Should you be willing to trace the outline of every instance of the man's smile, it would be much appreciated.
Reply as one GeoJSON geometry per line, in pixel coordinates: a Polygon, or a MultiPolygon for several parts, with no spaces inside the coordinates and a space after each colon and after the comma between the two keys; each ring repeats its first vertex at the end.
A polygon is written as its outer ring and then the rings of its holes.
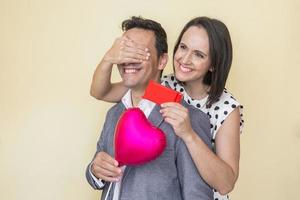
{"type": "Polygon", "coordinates": [[[141,70],[142,68],[141,63],[123,63],[125,64],[121,64],[120,67],[122,68],[122,72],[125,74],[134,74],[141,70]]]}

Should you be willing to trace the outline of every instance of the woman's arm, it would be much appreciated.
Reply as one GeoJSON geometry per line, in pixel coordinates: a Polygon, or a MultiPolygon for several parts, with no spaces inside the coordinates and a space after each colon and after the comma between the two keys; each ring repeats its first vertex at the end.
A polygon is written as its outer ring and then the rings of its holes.
{"type": "Polygon", "coordinates": [[[210,150],[204,142],[198,136],[191,127],[187,109],[181,105],[176,103],[169,103],[162,105],[162,113],[166,121],[170,123],[174,129],[175,133],[185,142],[189,151],[200,174],[207,183],[221,194],[226,194],[233,190],[236,181],[238,177],[239,169],[239,156],[240,150],[239,127],[240,115],[237,107],[229,116],[228,116],[220,128],[217,134],[215,143],[216,147],[216,154],[210,150]]]}
{"type": "Polygon", "coordinates": [[[125,36],[116,39],[112,46],[106,53],[97,67],[94,73],[90,90],[90,94],[97,99],[106,101],[111,102],[118,102],[126,92],[128,89],[120,82],[115,83],[111,83],[111,74],[113,65],[116,65],[124,63],[140,63],[144,60],[148,60],[150,55],[148,48],[138,44],[134,42],[129,38],[125,36]]]}
{"type": "Polygon", "coordinates": [[[211,151],[207,147],[203,141],[194,133],[190,134],[190,137],[186,137],[184,140],[199,171],[202,176],[207,182],[209,184],[221,194],[223,195],[228,193],[233,190],[236,181],[238,177],[239,169],[240,141],[239,135],[240,137],[239,128],[240,115],[237,107],[226,119],[220,128],[218,132],[215,140],[216,154],[211,151]]]}
{"type": "Polygon", "coordinates": [[[98,66],[97,67],[94,73],[90,90],[90,95],[94,97],[99,100],[103,100],[109,102],[116,102],[120,101],[122,97],[126,92],[128,89],[124,86],[123,86],[122,82],[115,83],[111,83],[111,76],[112,68],[113,64],[110,63],[103,59],[102,59],[98,66]]]}

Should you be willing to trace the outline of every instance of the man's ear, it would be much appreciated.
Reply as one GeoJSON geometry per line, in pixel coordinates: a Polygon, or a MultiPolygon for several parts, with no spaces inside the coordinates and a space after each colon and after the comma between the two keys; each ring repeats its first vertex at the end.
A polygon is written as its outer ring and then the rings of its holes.
{"type": "Polygon", "coordinates": [[[168,55],[169,54],[165,53],[161,55],[158,61],[158,68],[159,70],[163,70],[165,68],[168,61],[168,55]]]}

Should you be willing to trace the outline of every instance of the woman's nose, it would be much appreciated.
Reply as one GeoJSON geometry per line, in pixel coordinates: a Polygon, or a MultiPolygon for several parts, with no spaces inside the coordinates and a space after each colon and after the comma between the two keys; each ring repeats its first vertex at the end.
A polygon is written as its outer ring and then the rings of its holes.
{"type": "Polygon", "coordinates": [[[191,57],[190,59],[191,56],[191,53],[188,52],[184,54],[182,60],[183,64],[189,64],[190,62],[191,57]]]}

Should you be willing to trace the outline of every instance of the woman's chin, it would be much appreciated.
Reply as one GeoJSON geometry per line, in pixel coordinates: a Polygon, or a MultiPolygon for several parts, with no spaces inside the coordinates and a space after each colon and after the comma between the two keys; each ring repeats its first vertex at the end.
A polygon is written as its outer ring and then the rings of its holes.
{"type": "Polygon", "coordinates": [[[188,81],[189,78],[187,78],[189,77],[180,73],[175,73],[175,76],[177,80],[181,82],[185,82],[188,81]]]}

